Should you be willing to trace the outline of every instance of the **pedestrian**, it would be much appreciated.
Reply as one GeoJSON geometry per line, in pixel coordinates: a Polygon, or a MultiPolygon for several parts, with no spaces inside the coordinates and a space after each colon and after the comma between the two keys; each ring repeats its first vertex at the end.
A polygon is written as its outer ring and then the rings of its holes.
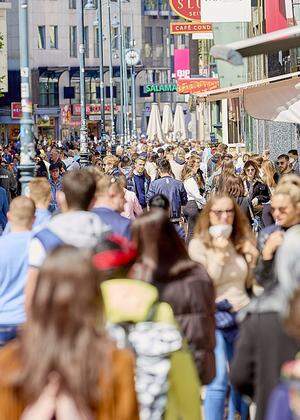
{"type": "Polygon", "coordinates": [[[249,160],[245,163],[242,176],[244,185],[245,195],[248,199],[251,206],[253,210],[253,215],[257,217],[262,225],[262,217],[263,205],[269,202],[270,198],[270,192],[267,185],[261,180],[259,173],[259,168],[257,164],[254,160],[249,160]]]}
{"type": "Polygon", "coordinates": [[[106,316],[109,323],[108,331],[111,331],[120,348],[128,346],[134,350],[136,357],[136,366],[135,371],[137,392],[141,418],[146,420],[159,419],[186,419],[201,420],[200,397],[200,385],[194,361],[190,351],[178,330],[172,309],[166,302],[161,301],[157,288],[149,283],[131,278],[132,267],[137,257],[137,251],[134,245],[125,239],[111,235],[97,247],[96,253],[93,258],[93,263],[101,271],[101,288],[103,293],[106,316]],[[125,327],[130,323],[130,329],[125,327]]]}
{"type": "Polygon", "coordinates": [[[211,281],[205,269],[200,265],[190,260],[183,242],[179,237],[174,227],[165,211],[157,209],[143,215],[134,221],[132,229],[133,240],[137,247],[138,257],[136,265],[132,268],[131,275],[138,280],[143,280],[154,285],[158,289],[161,301],[169,303],[173,310],[176,319],[184,335],[187,339],[195,360],[201,382],[203,385],[211,382],[215,374],[215,365],[213,351],[215,345],[214,332],[215,327],[214,314],[214,289],[211,281]]]}
{"type": "Polygon", "coordinates": [[[233,174],[224,174],[220,179],[218,187],[218,194],[226,194],[235,199],[235,200],[240,207],[243,212],[247,217],[250,224],[252,221],[249,208],[251,204],[250,204],[248,199],[244,193],[244,185],[241,176],[233,174]]]}
{"type": "Polygon", "coordinates": [[[93,249],[99,241],[100,242],[109,229],[95,214],[89,211],[93,203],[96,189],[96,182],[94,177],[90,172],[85,169],[71,171],[65,174],[62,185],[62,191],[59,191],[57,197],[62,213],[56,215],[39,230],[34,234],[30,244],[29,255],[29,264],[28,277],[26,285],[26,305],[29,310],[32,296],[33,295],[39,271],[48,253],[58,246],[65,244],[72,245],[81,248],[93,249]]]}
{"type": "MultiPolygon", "coordinates": [[[[270,194],[270,198],[271,198],[279,181],[279,177],[275,170],[274,166],[270,160],[264,160],[262,164],[261,171],[261,178],[263,182],[267,185],[270,194]]],[[[263,224],[266,227],[272,225],[274,222],[271,212],[271,205],[270,201],[263,204],[262,218],[263,224]]]]}
{"type": "Polygon", "coordinates": [[[62,190],[62,175],[60,175],[60,169],[58,164],[54,163],[52,163],[49,168],[50,176],[50,181],[49,179],[50,184],[51,194],[51,200],[49,210],[50,208],[51,213],[56,213],[59,209],[57,199],[57,192],[62,190]]]}
{"type": "Polygon", "coordinates": [[[149,153],[148,153],[146,162],[145,166],[145,169],[150,178],[151,181],[154,181],[156,178],[157,180],[157,165],[156,163],[158,159],[158,154],[154,153],[155,152],[151,152],[149,153]]]}
{"type": "MultiPolygon", "coordinates": [[[[267,407],[270,396],[273,390],[279,383],[281,367],[286,362],[293,359],[300,350],[300,343],[299,336],[294,338],[285,331],[283,319],[289,312],[289,301],[294,295],[299,283],[299,226],[290,229],[286,234],[282,245],[278,250],[276,257],[276,268],[274,275],[275,287],[271,290],[265,290],[263,294],[251,302],[242,315],[241,319],[240,334],[231,368],[231,381],[238,390],[252,399],[256,405],[256,420],[275,419],[286,420],[283,414],[286,410],[286,401],[281,401],[274,416],[267,416],[267,407]]],[[[288,417],[289,420],[295,417],[288,417]]]]}
{"type": "Polygon", "coordinates": [[[185,150],[181,147],[179,147],[176,152],[175,156],[173,160],[170,160],[170,164],[173,175],[174,173],[174,178],[177,180],[181,180],[182,171],[183,171],[185,163],[185,154],[186,156],[185,150]]]}
{"type": "Polygon", "coordinates": [[[188,227],[187,242],[189,242],[193,235],[195,224],[200,212],[206,203],[205,199],[201,193],[196,179],[198,169],[196,165],[191,166],[190,163],[187,163],[184,168],[181,175],[181,179],[184,185],[187,195],[187,204],[183,209],[183,213],[186,219],[187,219],[188,227]]]}
{"type": "Polygon", "coordinates": [[[125,175],[121,175],[117,178],[122,186],[123,186],[124,190],[124,200],[125,198],[124,211],[120,213],[122,216],[127,218],[131,220],[132,221],[134,220],[143,213],[143,210],[140,204],[136,195],[134,191],[129,191],[127,188],[127,180],[125,175]]]}
{"type": "Polygon", "coordinates": [[[258,247],[260,254],[256,269],[256,279],[259,284],[265,288],[273,288],[275,278],[274,273],[274,264],[276,252],[278,248],[282,243],[286,231],[287,231],[292,227],[300,223],[300,177],[295,175],[290,175],[281,179],[271,199],[271,206],[272,216],[275,222],[261,231],[258,237],[258,247]]]}
{"type": "Polygon", "coordinates": [[[124,211],[125,195],[123,185],[119,180],[112,176],[104,175],[98,179],[95,198],[96,198],[93,209],[93,213],[97,215],[104,224],[108,227],[111,232],[130,239],[131,237],[131,221],[127,218],[120,215],[124,211]]]}
{"type": "Polygon", "coordinates": [[[146,198],[149,186],[151,180],[145,169],[146,162],[145,158],[141,157],[137,157],[134,162],[134,169],[128,174],[127,179],[127,187],[130,191],[134,191],[143,210],[147,208],[147,202],[146,198]]]}
{"type": "Polygon", "coordinates": [[[17,182],[13,172],[12,172],[8,170],[2,165],[3,161],[1,157],[0,158],[0,187],[4,188],[6,191],[9,203],[10,203],[11,199],[15,197],[17,193],[17,182]]]}
{"type": "Polygon", "coordinates": [[[5,236],[0,236],[0,268],[1,276],[0,299],[0,346],[2,346],[8,341],[16,337],[18,328],[25,322],[24,293],[24,289],[26,280],[28,265],[29,246],[31,237],[31,231],[34,220],[35,206],[33,201],[29,198],[22,196],[12,200],[8,213],[8,217],[11,227],[10,233],[5,236]]]}
{"type": "Polygon", "coordinates": [[[281,178],[285,175],[289,174],[293,174],[294,172],[292,165],[290,162],[290,160],[289,155],[285,154],[281,154],[277,159],[277,165],[279,173],[278,172],[279,178],[281,178]]]}
{"type": "Polygon", "coordinates": [[[165,159],[158,160],[158,171],[160,178],[150,183],[150,184],[147,196],[147,202],[149,203],[152,197],[158,194],[161,194],[168,198],[170,205],[170,221],[178,226],[181,222],[181,215],[182,207],[187,204],[187,194],[182,181],[179,181],[173,178],[171,174],[171,167],[169,162],[165,159]]]}
{"type": "MultiPolygon", "coordinates": [[[[219,194],[211,197],[201,214],[195,229],[195,234],[189,246],[189,255],[193,260],[203,264],[214,283],[216,294],[216,344],[215,353],[217,370],[215,379],[208,385],[204,405],[205,417],[210,420],[220,420],[224,419],[225,402],[227,394],[228,381],[228,366],[233,356],[236,339],[238,335],[238,326],[236,322],[236,316],[240,310],[249,304],[250,300],[246,289],[251,287],[252,271],[255,264],[257,253],[248,222],[235,200],[224,194],[219,194]]],[[[239,413],[242,419],[247,419],[248,413],[248,406],[231,385],[229,399],[229,419],[234,419],[235,413],[239,413]]]]}
{"type": "Polygon", "coordinates": [[[0,236],[1,236],[7,224],[7,215],[8,209],[9,207],[7,194],[5,189],[1,187],[0,188],[0,236]]]}
{"type": "Polygon", "coordinates": [[[104,172],[108,175],[117,177],[120,176],[121,172],[119,168],[119,162],[120,162],[118,157],[114,156],[110,155],[112,156],[107,156],[103,159],[104,167],[104,172]]]}
{"type": "Polygon", "coordinates": [[[53,164],[57,165],[60,175],[64,175],[63,174],[66,170],[66,166],[64,162],[62,160],[60,156],[60,153],[57,147],[52,147],[52,148],[50,151],[50,159],[49,161],[50,165],[53,164]]]}
{"type": "Polygon", "coordinates": [[[289,158],[289,162],[294,172],[295,173],[299,175],[300,171],[299,165],[298,152],[296,149],[290,149],[288,153],[289,158]]]}
{"type": "Polygon", "coordinates": [[[21,418],[25,420],[53,418],[80,419],[139,420],[137,401],[134,386],[133,355],[127,350],[118,350],[104,331],[102,298],[99,288],[99,275],[92,266],[90,256],[71,246],[63,246],[53,251],[46,260],[41,270],[32,302],[32,311],[19,340],[2,349],[0,353],[0,412],[3,419],[17,420],[21,418]]]}

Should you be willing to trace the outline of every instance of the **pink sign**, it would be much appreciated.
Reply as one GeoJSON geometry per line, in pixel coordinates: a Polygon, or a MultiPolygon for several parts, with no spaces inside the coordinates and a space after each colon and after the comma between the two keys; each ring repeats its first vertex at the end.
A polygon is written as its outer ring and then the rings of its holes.
{"type": "Polygon", "coordinates": [[[189,50],[190,49],[187,48],[183,49],[175,49],[174,52],[174,66],[175,78],[178,79],[186,79],[190,77],[190,59],[189,50]]]}

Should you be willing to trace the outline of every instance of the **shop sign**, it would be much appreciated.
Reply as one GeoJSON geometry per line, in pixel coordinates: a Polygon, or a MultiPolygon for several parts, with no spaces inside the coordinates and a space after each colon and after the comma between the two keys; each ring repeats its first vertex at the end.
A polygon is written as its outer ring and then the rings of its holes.
{"type": "Polygon", "coordinates": [[[71,119],[71,105],[67,104],[66,104],[62,106],[61,107],[61,119],[62,125],[68,125],[70,123],[71,119]]]}
{"type": "Polygon", "coordinates": [[[177,90],[179,94],[197,94],[212,90],[219,88],[219,79],[217,78],[198,78],[196,79],[184,79],[178,80],[177,85],[177,90]]]}
{"type": "Polygon", "coordinates": [[[171,34],[188,34],[199,33],[212,34],[212,24],[210,23],[194,22],[175,21],[170,23],[170,28],[171,34]]]}
{"type": "Polygon", "coordinates": [[[200,0],[170,0],[170,5],[173,10],[177,15],[182,17],[188,20],[196,21],[200,21],[201,20],[200,11],[200,0]]]}
{"type": "Polygon", "coordinates": [[[147,84],[145,87],[145,93],[154,93],[171,92],[175,92],[177,91],[177,87],[176,84],[147,84]]]}
{"type": "Polygon", "coordinates": [[[20,102],[12,102],[11,105],[11,118],[14,119],[21,119],[22,117],[22,107],[20,102]]]}
{"type": "MultiPolygon", "coordinates": [[[[101,112],[101,105],[99,104],[87,104],[86,107],[86,112],[87,116],[92,115],[99,115],[101,112]]],[[[73,115],[76,116],[80,116],[81,114],[81,105],[79,104],[74,104],[73,107],[73,115]]],[[[105,113],[109,113],[110,111],[110,105],[108,104],[106,105],[105,106],[105,113]]]]}
{"type": "Polygon", "coordinates": [[[44,120],[42,117],[38,117],[37,120],[37,126],[40,127],[46,127],[44,128],[51,127],[55,127],[55,119],[54,117],[50,117],[48,120],[44,120]]]}
{"type": "Polygon", "coordinates": [[[174,66],[175,78],[178,79],[185,79],[190,77],[190,51],[187,47],[183,49],[175,49],[174,52],[174,66]]]}
{"type": "MultiPolygon", "coordinates": [[[[251,22],[251,0],[201,0],[201,20],[204,22],[214,22],[218,23],[231,22],[251,22]]],[[[273,6],[274,1],[270,0],[273,6]]]]}

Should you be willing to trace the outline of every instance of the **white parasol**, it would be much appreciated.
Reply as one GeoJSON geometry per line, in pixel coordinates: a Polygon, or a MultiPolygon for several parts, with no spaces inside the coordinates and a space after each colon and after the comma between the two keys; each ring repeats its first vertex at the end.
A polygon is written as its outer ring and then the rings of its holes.
{"type": "Polygon", "coordinates": [[[160,113],[159,108],[157,103],[152,103],[150,116],[147,130],[147,134],[149,141],[158,140],[161,142],[163,141],[163,134],[160,116],[160,113]]]}
{"type": "Polygon", "coordinates": [[[186,140],[188,136],[187,137],[187,132],[185,124],[185,119],[183,109],[181,104],[177,104],[175,112],[174,121],[174,136],[176,140],[186,140]]]}

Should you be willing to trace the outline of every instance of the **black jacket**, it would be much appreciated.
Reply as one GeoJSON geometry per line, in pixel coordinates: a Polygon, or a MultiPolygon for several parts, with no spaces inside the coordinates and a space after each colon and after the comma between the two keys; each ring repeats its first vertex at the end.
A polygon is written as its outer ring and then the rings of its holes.
{"type": "Polygon", "coordinates": [[[275,312],[265,312],[261,313],[249,313],[240,328],[240,334],[237,343],[230,371],[230,379],[234,387],[241,393],[250,396],[257,403],[256,420],[264,420],[269,397],[272,391],[278,383],[282,364],[287,361],[293,359],[300,349],[300,343],[287,336],[284,331],[279,315],[275,312]]]}
{"type": "Polygon", "coordinates": [[[0,186],[4,188],[6,190],[8,197],[9,202],[10,202],[12,198],[16,196],[17,190],[17,182],[15,177],[13,173],[10,171],[2,167],[0,167],[0,186]]]}
{"type": "MultiPolygon", "coordinates": [[[[267,203],[270,199],[270,193],[269,189],[267,185],[258,180],[256,180],[253,186],[252,193],[249,197],[250,201],[251,201],[255,198],[257,198],[259,204],[267,203]]],[[[246,181],[247,187],[249,191],[250,189],[250,185],[248,181],[246,181]]]]}

